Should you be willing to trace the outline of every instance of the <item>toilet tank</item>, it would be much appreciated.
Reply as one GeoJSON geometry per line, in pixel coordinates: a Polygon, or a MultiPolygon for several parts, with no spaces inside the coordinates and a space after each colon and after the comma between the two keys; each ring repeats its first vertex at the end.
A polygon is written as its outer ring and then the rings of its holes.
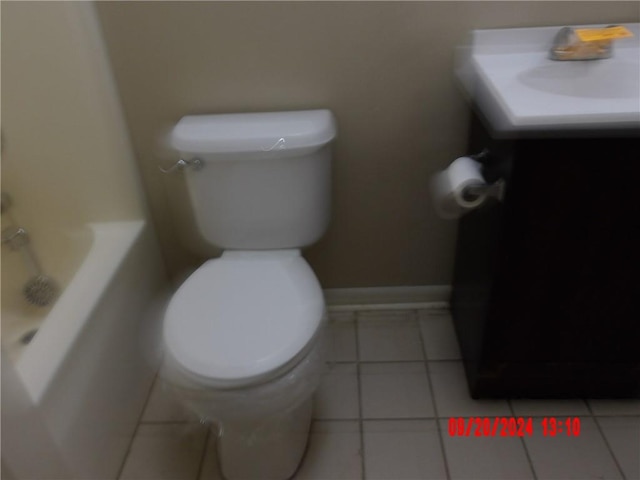
{"type": "Polygon", "coordinates": [[[331,142],[336,134],[335,120],[329,110],[311,110],[291,112],[201,115],[183,117],[172,130],[170,136],[170,144],[186,160],[198,158],[202,161],[201,169],[189,168],[185,170],[187,187],[196,221],[201,234],[210,243],[224,249],[244,249],[248,250],[298,248],[315,243],[326,230],[330,217],[331,142]]]}

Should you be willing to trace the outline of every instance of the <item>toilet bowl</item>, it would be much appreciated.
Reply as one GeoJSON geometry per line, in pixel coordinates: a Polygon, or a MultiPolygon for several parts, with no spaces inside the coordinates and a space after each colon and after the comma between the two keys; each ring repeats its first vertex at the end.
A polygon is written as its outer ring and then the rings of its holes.
{"type": "Polygon", "coordinates": [[[221,257],[207,261],[185,281],[170,300],[163,321],[164,361],[160,375],[183,403],[203,419],[212,422],[216,427],[219,464],[226,480],[285,480],[294,474],[304,456],[312,414],[312,399],[324,368],[324,330],[326,314],[322,290],[316,277],[299,249],[314,242],[325,232],[329,217],[330,154],[328,145],[335,135],[334,117],[326,110],[311,111],[184,117],[174,128],[170,142],[185,158],[198,158],[199,169],[186,170],[186,180],[199,231],[206,240],[225,249],[221,257]]]}
{"type": "MultiPolygon", "coordinates": [[[[322,292],[315,276],[297,249],[259,252],[233,251],[224,253],[220,259],[208,261],[186,280],[173,297],[166,311],[163,326],[165,376],[184,388],[196,388],[225,392],[227,396],[251,388],[271,389],[270,395],[283,394],[290,398],[291,392],[278,391],[270,385],[284,377],[288,379],[287,385],[294,385],[300,365],[312,364],[301,370],[305,373],[316,370],[315,362],[321,357],[319,353],[325,316],[322,292]]],[[[254,405],[251,397],[233,398],[234,406],[247,404],[247,409],[261,410],[266,404],[254,405]]],[[[199,409],[204,417],[213,417],[216,413],[207,413],[204,405],[199,409]]],[[[220,398],[220,406],[226,406],[227,399],[220,398]]],[[[213,399],[211,405],[218,405],[213,399]]]]}
{"type": "Polygon", "coordinates": [[[186,406],[203,419],[215,422],[221,468],[226,479],[288,478],[293,475],[305,450],[311,418],[312,395],[318,386],[324,365],[323,330],[325,315],[321,289],[312,271],[297,250],[225,252],[220,259],[208,261],[188,278],[174,296],[166,312],[163,330],[165,358],[162,375],[186,406]]]}

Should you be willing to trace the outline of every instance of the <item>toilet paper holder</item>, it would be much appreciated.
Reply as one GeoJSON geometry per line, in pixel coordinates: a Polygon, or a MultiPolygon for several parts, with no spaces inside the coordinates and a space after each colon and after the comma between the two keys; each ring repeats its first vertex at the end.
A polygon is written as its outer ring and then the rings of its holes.
{"type": "Polygon", "coordinates": [[[484,195],[487,198],[495,198],[501,202],[504,196],[505,183],[504,179],[499,179],[492,184],[478,185],[470,185],[464,188],[462,195],[464,199],[471,202],[484,195]]]}
{"type": "MultiPolygon", "coordinates": [[[[482,185],[470,185],[464,188],[462,195],[467,201],[472,201],[484,195],[487,198],[495,198],[499,201],[502,201],[506,184],[504,179],[501,177],[493,181],[482,185]]],[[[485,147],[480,153],[469,155],[470,158],[482,165],[481,175],[486,179],[486,174],[485,170],[489,163],[493,157],[490,151],[485,147]]]]}

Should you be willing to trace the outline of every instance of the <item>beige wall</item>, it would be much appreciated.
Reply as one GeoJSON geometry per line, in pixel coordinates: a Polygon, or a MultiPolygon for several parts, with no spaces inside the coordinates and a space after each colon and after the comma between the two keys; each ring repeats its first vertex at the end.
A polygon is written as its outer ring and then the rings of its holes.
{"type": "Polygon", "coordinates": [[[47,269],[47,260],[69,242],[71,232],[80,229],[88,222],[139,219],[145,217],[145,199],[123,115],[94,9],[87,2],[2,2],[2,191],[12,195],[13,205],[8,214],[2,216],[3,227],[16,222],[29,231],[36,251],[47,269]]]}
{"type": "Polygon", "coordinates": [[[427,181],[430,174],[464,152],[468,112],[453,80],[453,47],[464,42],[466,33],[474,28],[638,21],[638,3],[592,2],[371,2],[229,3],[107,2],[99,4],[99,13],[154,216],[170,271],[177,273],[214,253],[197,238],[181,178],[162,177],[155,166],[171,163],[156,146],[159,132],[186,114],[321,108],[330,108],[336,114],[340,136],[335,146],[333,223],[325,237],[305,254],[325,287],[344,287],[445,284],[450,282],[456,224],[437,219],[429,205],[427,181]]]}

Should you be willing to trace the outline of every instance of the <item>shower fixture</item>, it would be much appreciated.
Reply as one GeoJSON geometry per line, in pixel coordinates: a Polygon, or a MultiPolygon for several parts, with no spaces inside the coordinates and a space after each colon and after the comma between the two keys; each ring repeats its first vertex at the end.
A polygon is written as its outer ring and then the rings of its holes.
{"type": "MultiPolygon", "coordinates": [[[[35,306],[42,307],[50,305],[58,295],[59,289],[55,281],[50,277],[43,273],[31,248],[29,236],[26,230],[21,227],[9,226],[2,230],[1,238],[2,244],[7,244],[12,250],[21,252],[26,266],[31,276],[24,286],[22,291],[28,303],[35,306]]],[[[5,209],[3,196],[3,210],[5,209]]]]}

